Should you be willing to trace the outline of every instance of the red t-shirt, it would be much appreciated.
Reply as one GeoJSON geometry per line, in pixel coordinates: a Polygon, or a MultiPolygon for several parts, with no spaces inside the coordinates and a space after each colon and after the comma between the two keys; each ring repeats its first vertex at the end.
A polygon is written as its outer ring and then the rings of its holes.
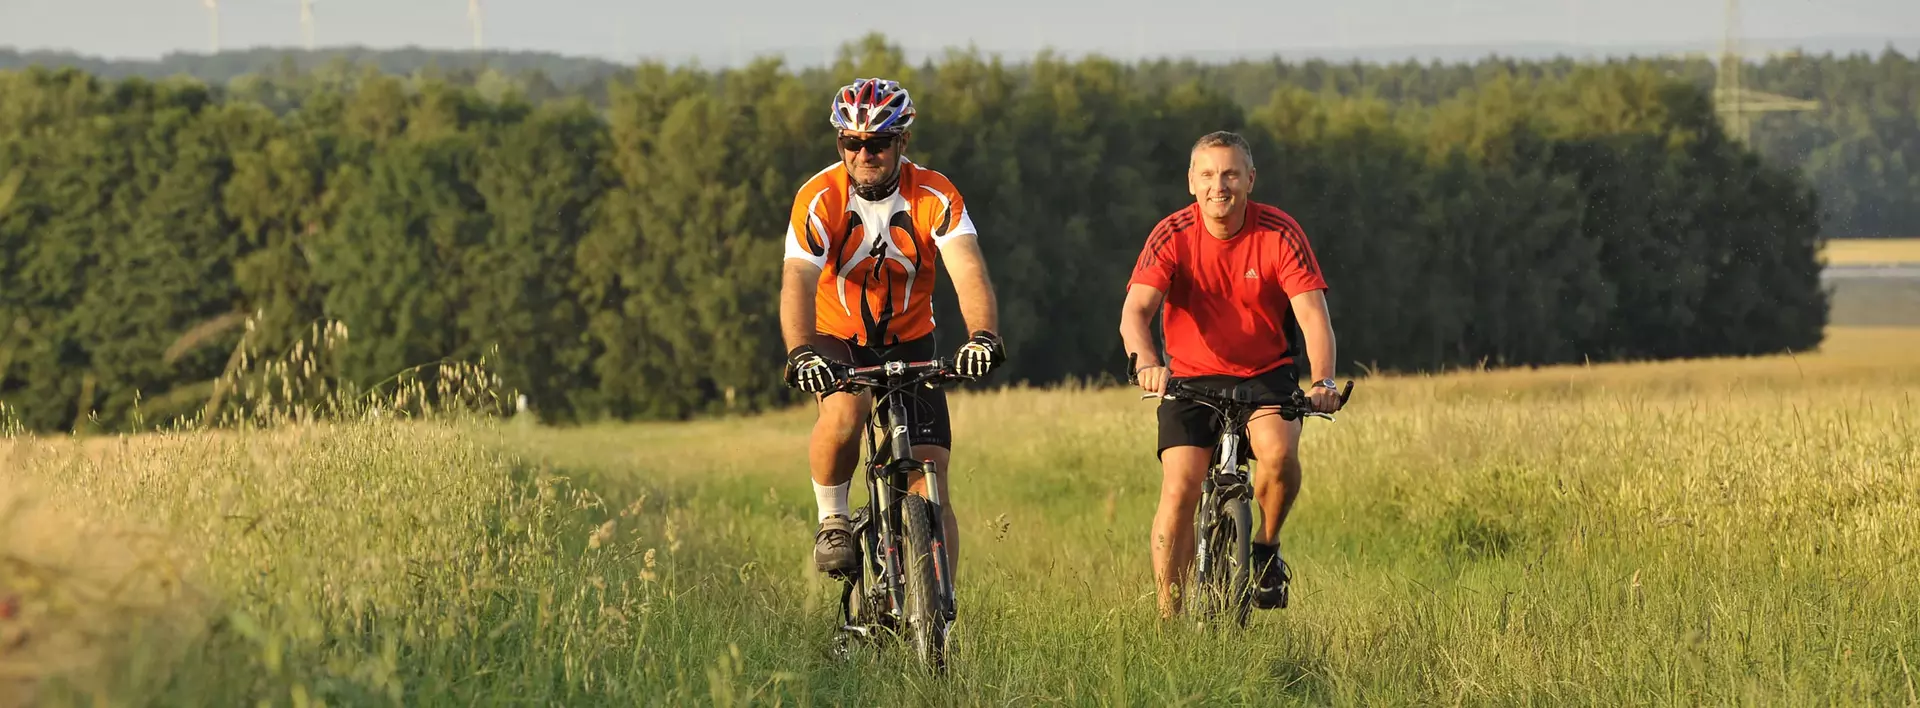
{"type": "Polygon", "coordinates": [[[1164,293],[1163,331],[1172,376],[1230,375],[1246,379],[1293,361],[1286,332],[1293,320],[1290,298],[1301,293],[1328,287],[1302,228],[1283,210],[1253,201],[1241,230],[1225,241],[1208,234],[1197,203],[1163,218],[1147,238],[1128,284],[1150,285],[1164,293]]]}

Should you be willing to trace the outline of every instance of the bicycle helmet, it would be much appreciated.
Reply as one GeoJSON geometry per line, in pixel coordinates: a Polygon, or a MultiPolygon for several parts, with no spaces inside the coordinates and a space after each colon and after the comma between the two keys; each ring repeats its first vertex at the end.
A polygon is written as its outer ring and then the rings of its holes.
{"type": "Polygon", "coordinates": [[[916,112],[908,92],[899,85],[897,81],[875,78],[858,78],[837,92],[831,104],[831,123],[836,129],[866,133],[903,132],[914,120],[916,112]]]}

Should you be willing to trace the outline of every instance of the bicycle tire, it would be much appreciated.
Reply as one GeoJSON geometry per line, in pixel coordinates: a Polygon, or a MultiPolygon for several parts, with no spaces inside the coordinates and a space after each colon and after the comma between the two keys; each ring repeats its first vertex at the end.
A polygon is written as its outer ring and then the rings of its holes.
{"type": "Polygon", "coordinates": [[[866,508],[855,511],[855,527],[854,540],[859,564],[854,573],[845,579],[849,589],[843,605],[843,611],[848,622],[857,625],[885,625],[886,619],[881,607],[870,595],[874,580],[879,574],[879,566],[874,555],[875,549],[879,548],[877,524],[866,518],[866,508]]]}
{"type": "Polygon", "coordinates": [[[1195,545],[1192,578],[1191,601],[1194,613],[1203,623],[1211,620],[1223,605],[1224,587],[1220,549],[1228,545],[1229,538],[1221,532],[1225,529],[1219,520],[1219,508],[1210,494],[1205,494],[1194,516],[1194,533],[1195,545]]]}
{"type": "Polygon", "coordinates": [[[1251,561],[1250,557],[1252,532],[1250,502],[1244,496],[1226,501],[1225,526],[1229,527],[1228,553],[1224,557],[1230,570],[1229,577],[1226,609],[1232,613],[1235,624],[1242,627],[1247,624],[1252,606],[1254,583],[1251,577],[1251,561]]]}
{"type": "Polygon", "coordinates": [[[1197,612],[1202,622],[1209,622],[1223,615],[1230,615],[1237,625],[1245,626],[1251,610],[1252,590],[1250,575],[1251,511],[1246,498],[1235,498],[1213,503],[1196,515],[1196,538],[1206,539],[1207,554],[1196,559],[1195,570],[1197,612]]]}
{"type": "Polygon", "coordinates": [[[930,502],[921,496],[910,494],[902,498],[900,512],[905,535],[904,554],[907,559],[905,571],[907,605],[904,609],[903,623],[918,657],[924,665],[937,672],[945,671],[947,627],[946,614],[940,606],[940,583],[933,558],[933,522],[930,502]]]}

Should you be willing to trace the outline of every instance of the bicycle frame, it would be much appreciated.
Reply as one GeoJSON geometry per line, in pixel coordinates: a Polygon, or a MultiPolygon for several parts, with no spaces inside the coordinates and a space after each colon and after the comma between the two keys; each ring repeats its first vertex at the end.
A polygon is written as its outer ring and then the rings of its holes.
{"type": "MultiPolygon", "coordinates": [[[[1232,513],[1227,507],[1229,503],[1244,499],[1251,505],[1252,493],[1248,471],[1240,458],[1240,452],[1245,439],[1245,423],[1252,411],[1214,408],[1220,420],[1221,433],[1216,444],[1214,460],[1207,473],[1195,511],[1195,553],[1196,587],[1206,587],[1212,579],[1214,549],[1211,543],[1211,531],[1219,524],[1222,513],[1232,513]]],[[[1232,397],[1235,403],[1246,403],[1248,399],[1244,387],[1235,387],[1232,397]]]]}
{"type": "Polygon", "coordinates": [[[952,376],[946,359],[917,362],[892,362],[852,369],[843,390],[866,388],[876,393],[863,435],[867,450],[863,471],[870,501],[854,513],[854,536],[861,540],[862,562],[856,577],[848,578],[843,597],[843,631],[867,637],[867,628],[854,624],[849,602],[857,584],[871,572],[873,583],[866,588],[862,602],[884,597],[886,604],[881,613],[893,629],[899,626],[901,608],[906,604],[905,566],[900,547],[903,523],[898,506],[908,491],[912,471],[922,471],[927,485],[927,497],[932,518],[932,557],[938,584],[939,609],[949,622],[954,617],[953,584],[945,547],[942,500],[937,466],[929,460],[914,460],[912,453],[911,431],[916,423],[904,392],[915,385],[937,386],[952,376]]]}
{"type": "MultiPolygon", "coordinates": [[[[1194,519],[1195,531],[1194,582],[1195,588],[1205,588],[1214,580],[1213,571],[1218,568],[1214,556],[1219,550],[1213,547],[1211,535],[1221,522],[1222,515],[1232,515],[1248,535],[1252,534],[1250,509],[1253,499],[1250,476],[1240,454],[1247,445],[1246,425],[1255,413],[1270,409],[1288,420],[1315,417],[1335,420],[1331,414],[1314,411],[1303,392],[1295,389],[1289,397],[1279,400],[1254,401],[1244,383],[1236,385],[1225,395],[1176,380],[1169,380],[1159,397],[1171,400],[1187,400],[1207,406],[1216,414],[1221,432],[1216,443],[1213,460],[1202,483],[1201,495],[1196,504],[1194,519]]],[[[1137,355],[1129,354],[1129,381],[1137,383],[1137,355]]],[[[1350,380],[1341,396],[1343,404],[1353,388],[1350,380]]],[[[1142,397],[1157,397],[1149,392],[1142,397]]]]}

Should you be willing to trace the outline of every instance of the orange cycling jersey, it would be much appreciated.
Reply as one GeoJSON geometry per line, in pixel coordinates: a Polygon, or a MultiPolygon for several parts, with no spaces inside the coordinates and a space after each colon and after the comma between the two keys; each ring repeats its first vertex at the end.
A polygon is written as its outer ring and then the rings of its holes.
{"type": "Polygon", "coordinates": [[[864,346],[887,346],[928,336],[935,330],[932,302],[936,279],[936,250],[955,238],[976,233],[962,197],[945,176],[902,158],[897,190],[885,199],[871,202],[856,195],[844,167],[838,162],[811,177],[796,195],[785,239],[785,258],[805,260],[822,269],[816,296],[816,330],[864,346]]]}

